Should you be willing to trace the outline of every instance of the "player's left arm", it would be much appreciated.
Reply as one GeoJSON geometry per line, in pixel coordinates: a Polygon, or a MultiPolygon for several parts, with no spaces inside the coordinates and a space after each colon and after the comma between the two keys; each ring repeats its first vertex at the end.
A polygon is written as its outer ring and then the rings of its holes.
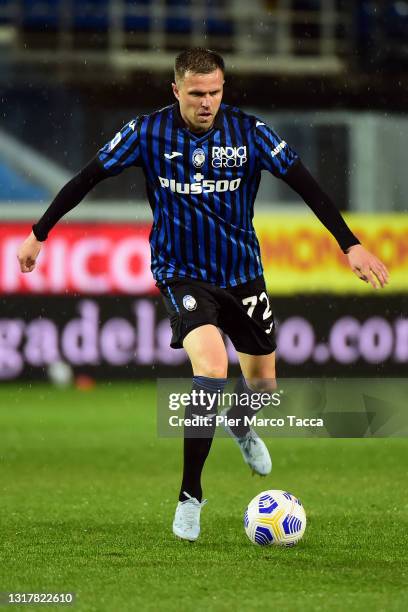
{"type": "Polygon", "coordinates": [[[331,199],[321,188],[299,158],[282,178],[295,191],[299,194],[323,224],[332,234],[336,239],[343,251],[347,256],[349,264],[354,273],[362,280],[369,283],[375,288],[384,287],[388,282],[389,274],[387,268],[377,257],[362,246],[357,238],[352,232],[331,199]]]}
{"type": "Polygon", "coordinates": [[[375,288],[383,287],[388,283],[389,275],[387,268],[380,260],[361,245],[359,240],[352,232],[329,196],[322,190],[320,186],[303,164],[295,151],[271,129],[262,122],[256,120],[255,135],[255,140],[262,169],[266,169],[286,182],[305,202],[336,239],[340,247],[347,256],[349,264],[354,273],[362,280],[369,283],[375,288]]]}

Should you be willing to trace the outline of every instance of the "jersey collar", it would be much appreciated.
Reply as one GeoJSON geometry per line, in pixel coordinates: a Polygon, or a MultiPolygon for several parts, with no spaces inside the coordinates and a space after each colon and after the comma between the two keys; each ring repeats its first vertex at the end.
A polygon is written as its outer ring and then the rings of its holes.
{"type": "MultiPolygon", "coordinates": [[[[177,128],[183,128],[188,129],[181,115],[179,105],[178,103],[174,103],[174,123],[177,128]]],[[[221,129],[223,121],[223,113],[221,105],[218,111],[211,129],[221,129]]],[[[194,134],[198,137],[201,137],[200,134],[194,134]]]]}

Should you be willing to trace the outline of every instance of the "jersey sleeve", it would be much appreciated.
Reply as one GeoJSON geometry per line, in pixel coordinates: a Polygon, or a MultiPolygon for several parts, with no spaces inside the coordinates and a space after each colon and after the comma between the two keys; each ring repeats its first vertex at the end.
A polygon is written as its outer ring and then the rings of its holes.
{"type": "Polygon", "coordinates": [[[267,170],[280,179],[285,176],[289,169],[299,158],[297,153],[275,132],[261,120],[256,119],[254,128],[255,132],[255,144],[260,165],[262,170],[267,170]]]}
{"type": "Polygon", "coordinates": [[[140,124],[138,118],[130,121],[108,142],[99,150],[96,157],[99,162],[102,166],[109,174],[114,175],[118,174],[128,167],[141,165],[140,140],[140,124]]]}

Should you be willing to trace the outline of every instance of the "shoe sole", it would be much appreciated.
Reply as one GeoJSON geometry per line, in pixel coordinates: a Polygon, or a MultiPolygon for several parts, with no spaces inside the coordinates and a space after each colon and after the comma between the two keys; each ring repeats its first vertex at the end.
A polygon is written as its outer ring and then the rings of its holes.
{"type": "Polygon", "coordinates": [[[193,539],[188,538],[181,535],[175,532],[173,528],[173,534],[175,537],[175,538],[183,541],[187,541],[192,543],[196,541],[198,538],[200,534],[195,538],[193,539]]]}
{"type": "Polygon", "coordinates": [[[250,468],[253,477],[254,476],[260,476],[261,478],[265,478],[267,476],[272,472],[270,471],[266,474],[262,474],[256,471],[254,468],[250,468]]]}
{"type": "Polygon", "coordinates": [[[177,540],[183,541],[186,542],[193,543],[199,538],[192,539],[186,538],[176,534],[173,531],[173,534],[177,540]]]}

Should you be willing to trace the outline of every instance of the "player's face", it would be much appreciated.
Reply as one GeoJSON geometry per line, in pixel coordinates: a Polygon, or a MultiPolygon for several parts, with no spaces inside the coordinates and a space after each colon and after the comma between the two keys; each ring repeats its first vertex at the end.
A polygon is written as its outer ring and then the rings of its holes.
{"type": "Polygon", "coordinates": [[[223,92],[224,76],[221,70],[217,68],[214,72],[207,74],[192,73],[189,71],[186,72],[183,79],[176,84],[172,84],[174,94],[179,102],[180,110],[182,117],[191,131],[200,132],[205,131],[211,128],[221,103],[223,92]]]}

